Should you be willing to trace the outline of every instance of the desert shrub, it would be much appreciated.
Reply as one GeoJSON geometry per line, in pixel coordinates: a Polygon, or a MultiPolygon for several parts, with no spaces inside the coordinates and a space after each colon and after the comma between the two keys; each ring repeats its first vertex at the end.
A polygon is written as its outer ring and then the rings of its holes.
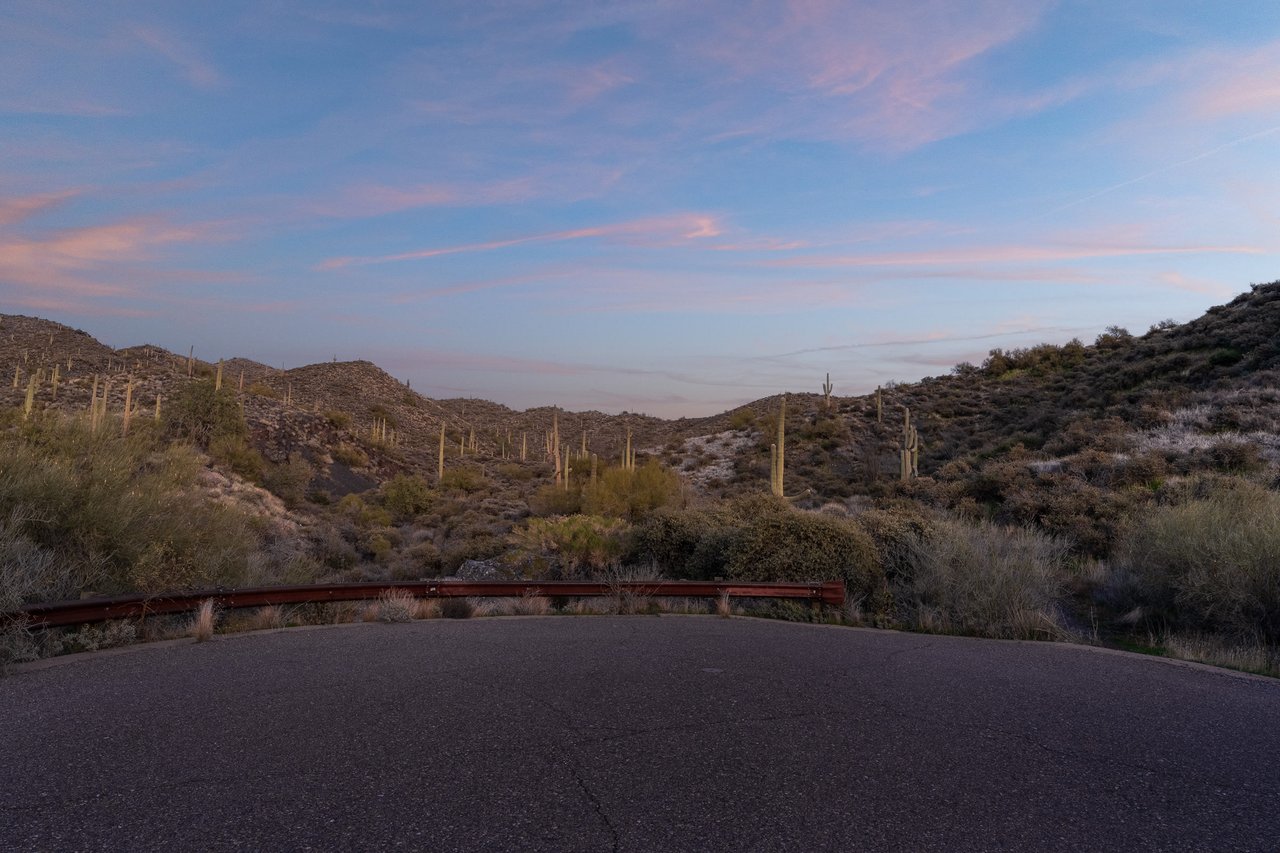
{"type": "Polygon", "coordinates": [[[243,436],[229,435],[222,435],[211,440],[208,445],[208,451],[211,458],[245,479],[255,482],[261,481],[264,473],[265,461],[259,452],[248,444],[243,436]]]}
{"type": "Polygon", "coordinates": [[[466,560],[486,560],[502,554],[507,548],[505,539],[491,533],[475,532],[463,538],[449,542],[441,552],[441,563],[444,570],[450,574],[455,573],[466,560]]]}
{"type": "Polygon", "coordinates": [[[762,511],[743,513],[743,522],[729,543],[726,565],[729,576],[735,579],[769,581],[844,580],[851,595],[875,595],[883,587],[883,577],[871,538],[853,522],[816,513],[795,510],[774,501],[760,501],[755,503],[762,511]]]}
{"type": "Polygon", "coordinates": [[[907,572],[910,567],[910,547],[913,540],[926,534],[932,529],[932,521],[922,513],[918,507],[910,505],[898,505],[890,507],[865,510],[856,516],[856,522],[872,539],[879,563],[887,578],[894,579],[907,572]]]}
{"type": "Polygon", "coordinates": [[[749,408],[741,408],[736,410],[730,415],[728,429],[738,431],[751,429],[755,425],[756,419],[754,414],[749,408]]]}
{"type": "Polygon", "coordinates": [[[679,579],[708,580],[725,575],[727,554],[730,542],[737,529],[738,521],[724,507],[718,510],[684,509],[665,507],[653,512],[634,528],[629,558],[631,562],[654,567],[671,577],[679,579]]]}
{"type": "Polygon", "coordinates": [[[245,390],[250,395],[272,399],[279,399],[280,393],[268,385],[260,381],[255,381],[248,386],[245,390]]]}
{"type": "Polygon", "coordinates": [[[77,591],[69,583],[70,577],[58,569],[55,551],[39,546],[22,532],[26,526],[36,520],[22,507],[13,507],[7,519],[0,519],[0,613],[10,612],[29,602],[67,598],[77,591]]]}
{"type": "Polygon", "coordinates": [[[529,507],[532,514],[538,516],[559,516],[576,514],[582,510],[582,494],[576,487],[566,490],[562,487],[552,484],[548,484],[538,489],[529,499],[529,507]]]}
{"type": "Polygon", "coordinates": [[[361,448],[347,443],[341,443],[330,451],[334,460],[353,468],[366,467],[369,463],[369,457],[361,448]]]}
{"type": "Polygon", "coordinates": [[[382,505],[398,519],[408,519],[428,511],[434,501],[434,495],[425,480],[417,475],[398,474],[381,486],[382,505]]]}
{"type": "Polygon", "coordinates": [[[1225,472],[1240,474],[1258,470],[1266,465],[1259,448],[1254,444],[1241,441],[1225,440],[1216,443],[1208,449],[1208,456],[1214,468],[1225,472]]]}
{"type": "Polygon", "coordinates": [[[595,482],[589,483],[582,493],[582,512],[592,515],[608,516],[636,521],[658,508],[675,502],[679,499],[681,488],[678,475],[655,460],[651,460],[633,470],[610,468],[600,473],[595,482]]]}
{"type": "Polygon", "coordinates": [[[511,537],[512,544],[521,550],[552,557],[562,576],[577,577],[594,573],[616,565],[626,549],[626,538],[630,528],[626,522],[618,519],[578,514],[555,518],[531,518],[524,526],[513,531],[511,537]]]}
{"type": "Polygon", "coordinates": [[[422,541],[401,550],[394,556],[391,565],[392,579],[403,580],[437,576],[441,567],[441,554],[435,543],[428,541],[422,541]]]}
{"type": "Polygon", "coordinates": [[[1031,529],[944,519],[936,521],[928,532],[910,537],[903,573],[895,580],[895,595],[904,620],[918,629],[1020,639],[1051,636],[1058,631],[1056,603],[1065,585],[1068,548],[1062,541],[1031,529]]]}
{"type": "Polygon", "coordinates": [[[497,473],[504,478],[516,482],[526,482],[533,479],[536,473],[533,467],[528,466],[515,463],[507,463],[498,466],[497,473]]]}
{"type": "Polygon", "coordinates": [[[294,507],[303,502],[314,472],[311,466],[299,451],[289,453],[287,462],[267,465],[262,476],[262,483],[265,488],[280,498],[288,507],[294,507]]]}
{"type": "Polygon", "coordinates": [[[208,447],[213,440],[222,438],[243,439],[247,434],[247,425],[234,391],[226,387],[216,391],[212,382],[193,382],[185,385],[167,401],[163,411],[165,430],[169,436],[189,440],[202,447],[208,447]]]}
{"type": "Polygon", "coordinates": [[[460,491],[469,494],[481,491],[487,487],[488,483],[482,471],[478,467],[464,466],[446,468],[440,483],[441,490],[460,491]]]}
{"type": "Polygon", "coordinates": [[[362,498],[354,494],[347,494],[339,502],[337,506],[340,513],[362,528],[387,527],[392,523],[391,514],[384,508],[366,503],[362,498]]]}
{"type": "Polygon", "coordinates": [[[339,429],[349,428],[352,423],[352,418],[350,414],[346,412],[338,410],[328,410],[324,412],[324,419],[333,427],[339,429]]]}
{"type": "Polygon", "coordinates": [[[245,574],[248,555],[258,540],[246,516],[205,496],[196,486],[196,474],[201,468],[197,452],[180,444],[159,449],[151,436],[93,433],[79,423],[50,420],[25,433],[0,434],[0,517],[18,525],[5,530],[55,557],[58,575],[33,593],[62,596],[86,590],[113,593],[170,590],[193,586],[239,583],[245,574]]]}
{"type": "Polygon", "coordinates": [[[1174,506],[1156,507],[1135,520],[1117,543],[1115,563],[1118,570],[1130,573],[1136,584],[1136,595],[1157,615],[1178,626],[1260,635],[1272,642],[1280,640],[1280,506],[1280,495],[1244,481],[1209,496],[1174,506]]]}

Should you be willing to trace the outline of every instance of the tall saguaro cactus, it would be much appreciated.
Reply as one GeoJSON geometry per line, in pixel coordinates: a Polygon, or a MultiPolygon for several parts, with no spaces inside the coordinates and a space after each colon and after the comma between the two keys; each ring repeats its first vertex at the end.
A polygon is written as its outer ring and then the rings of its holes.
{"type": "Polygon", "coordinates": [[[443,479],[445,456],[445,425],[442,419],[440,427],[438,454],[438,477],[437,484],[439,485],[443,479]]]}
{"type": "Polygon", "coordinates": [[[903,434],[900,449],[900,477],[903,482],[918,477],[919,437],[918,432],[911,422],[910,408],[904,406],[903,434]]]}
{"type": "Polygon", "coordinates": [[[824,407],[829,411],[831,407],[831,394],[833,390],[833,386],[830,380],[830,375],[828,371],[826,374],[826,379],[822,387],[822,389],[824,396],[824,407]]]}
{"type": "Polygon", "coordinates": [[[786,406],[785,393],[781,398],[776,440],[771,449],[771,492],[775,495],[780,497],[784,495],[785,460],[785,436],[786,406]]]}

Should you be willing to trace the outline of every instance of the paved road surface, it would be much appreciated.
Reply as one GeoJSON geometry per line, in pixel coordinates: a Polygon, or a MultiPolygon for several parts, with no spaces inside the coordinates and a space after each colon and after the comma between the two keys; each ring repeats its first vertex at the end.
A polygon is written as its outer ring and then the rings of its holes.
{"type": "Polygon", "coordinates": [[[0,848],[28,850],[741,850],[1280,850],[1280,684],[1140,658],[1049,644],[1005,643],[710,617],[555,618],[424,622],[276,632],[98,656],[0,679],[0,848]]]}

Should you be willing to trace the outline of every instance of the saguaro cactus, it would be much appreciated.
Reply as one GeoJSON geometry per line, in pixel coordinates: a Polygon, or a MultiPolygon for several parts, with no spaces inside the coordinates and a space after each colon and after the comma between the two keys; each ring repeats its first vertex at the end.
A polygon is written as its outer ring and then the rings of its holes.
{"type": "Polygon", "coordinates": [[[831,406],[831,393],[833,389],[833,385],[830,381],[829,371],[826,375],[826,379],[822,387],[822,389],[824,396],[824,405],[827,410],[830,410],[831,406]]]}
{"type": "Polygon", "coordinates": [[[900,449],[900,479],[905,482],[918,476],[918,462],[919,438],[917,430],[911,423],[910,408],[904,406],[904,413],[903,432],[900,449]]]}
{"type": "Polygon", "coordinates": [[[445,423],[441,421],[439,437],[438,460],[438,484],[442,482],[444,470],[445,456],[445,423]]]}
{"type": "Polygon", "coordinates": [[[771,492],[775,495],[780,497],[784,495],[785,456],[785,436],[786,406],[785,393],[781,398],[776,441],[772,446],[771,453],[771,492]]]}
{"type": "Polygon", "coordinates": [[[132,408],[133,380],[129,377],[126,387],[124,410],[122,422],[122,435],[127,436],[131,422],[132,408]]]}
{"type": "Polygon", "coordinates": [[[36,378],[34,374],[29,378],[23,409],[23,421],[25,422],[30,416],[33,410],[36,385],[36,378]]]}

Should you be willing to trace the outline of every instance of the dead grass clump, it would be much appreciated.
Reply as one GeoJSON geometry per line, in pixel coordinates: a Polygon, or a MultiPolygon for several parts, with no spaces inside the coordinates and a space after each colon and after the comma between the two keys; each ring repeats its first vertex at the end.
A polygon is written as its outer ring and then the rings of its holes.
{"type": "Polygon", "coordinates": [[[415,600],[414,619],[431,619],[440,618],[441,614],[441,605],[438,599],[421,598],[415,600]]]}
{"type": "Polygon", "coordinates": [[[216,627],[217,615],[214,599],[205,599],[200,605],[190,625],[189,634],[196,642],[203,642],[212,638],[216,627]]]}
{"type": "Polygon", "coordinates": [[[393,623],[408,622],[414,620],[417,610],[417,600],[409,593],[403,590],[390,589],[384,591],[379,597],[375,606],[376,610],[376,619],[383,622],[393,623]]]}
{"type": "Polygon", "coordinates": [[[482,598],[473,603],[472,617],[483,617],[507,615],[509,611],[507,602],[511,599],[487,598],[482,598]]]}
{"type": "Polygon", "coordinates": [[[268,630],[286,627],[288,619],[285,609],[278,605],[268,605],[257,609],[251,616],[250,630],[268,630]]]}
{"type": "Polygon", "coordinates": [[[548,598],[533,591],[511,601],[511,615],[536,616],[542,616],[551,613],[551,605],[548,598]]]}
{"type": "Polygon", "coordinates": [[[717,599],[715,609],[716,615],[722,618],[730,618],[732,615],[732,607],[728,593],[724,591],[717,599]]]}
{"type": "Polygon", "coordinates": [[[587,598],[580,598],[574,600],[564,608],[565,612],[574,615],[605,615],[617,612],[611,601],[607,599],[587,598]]]}
{"type": "Polygon", "coordinates": [[[1250,672],[1280,677],[1280,647],[1271,646],[1256,638],[1234,638],[1197,632],[1172,633],[1165,636],[1161,643],[1167,654],[1172,657],[1250,672]]]}

